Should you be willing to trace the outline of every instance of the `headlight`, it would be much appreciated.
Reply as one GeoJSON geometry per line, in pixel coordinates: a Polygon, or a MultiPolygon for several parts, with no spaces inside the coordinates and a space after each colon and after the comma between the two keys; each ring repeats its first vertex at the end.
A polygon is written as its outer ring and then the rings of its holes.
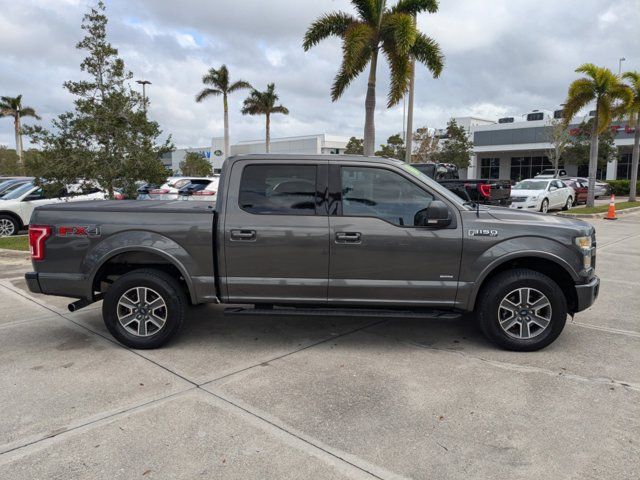
{"type": "Polygon", "coordinates": [[[537,196],[539,195],[533,195],[535,196],[531,196],[526,199],[529,201],[537,201],[539,197],[537,196]]]}
{"type": "Polygon", "coordinates": [[[576,237],[574,241],[576,245],[581,251],[583,255],[583,267],[585,270],[591,267],[592,242],[591,236],[584,236],[582,237],[576,237]]]}

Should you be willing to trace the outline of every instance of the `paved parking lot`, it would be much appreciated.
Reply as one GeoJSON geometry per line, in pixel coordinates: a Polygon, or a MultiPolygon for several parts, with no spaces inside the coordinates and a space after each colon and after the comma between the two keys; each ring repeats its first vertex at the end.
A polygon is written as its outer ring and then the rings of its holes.
{"type": "Polygon", "coordinates": [[[66,311],[67,300],[28,294],[21,276],[30,264],[17,256],[0,256],[0,479],[304,478],[544,479],[639,479],[640,473],[640,214],[629,214],[612,223],[594,219],[598,233],[598,272],[603,281],[599,301],[590,309],[577,315],[554,344],[536,353],[502,352],[486,342],[473,326],[473,319],[451,322],[349,318],[281,318],[225,317],[220,306],[195,307],[179,339],[160,351],[131,351],[113,342],[101,322],[99,303],[72,315],[66,311]]]}

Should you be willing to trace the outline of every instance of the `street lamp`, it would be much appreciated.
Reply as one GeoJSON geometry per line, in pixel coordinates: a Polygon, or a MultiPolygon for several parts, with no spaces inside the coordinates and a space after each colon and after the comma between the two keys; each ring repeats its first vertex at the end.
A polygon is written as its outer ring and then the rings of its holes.
{"type": "Polygon", "coordinates": [[[150,85],[152,84],[150,81],[146,80],[138,80],[135,82],[141,85],[142,85],[143,93],[143,108],[146,114],[146,85],[150,85]]]}
{"type": "Polygon", "coordinates": [[[626,60],[626,58],[622,57],[619,60],[619,64],[618,75],[622,74],[621,73],[622,66],[622,62],[626,60]]]}

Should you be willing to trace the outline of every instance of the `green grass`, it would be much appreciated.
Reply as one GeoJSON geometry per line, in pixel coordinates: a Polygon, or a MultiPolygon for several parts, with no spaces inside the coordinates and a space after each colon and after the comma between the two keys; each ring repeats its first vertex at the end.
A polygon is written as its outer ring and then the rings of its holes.
{"type": "Polygon", "coordinates": [[[29,251],[28,235],[22,235],[20,236],[4,237],[0,237],[0,249],[6,249],[24,251],[29,251]]]}
{"type": "MultiPolygon", "coordinates": [[[[589,208],[585,207],[572,208],[572,210],[560,213],[571,214],[586,214],[605,213],[608,211],[609,205],[607,204],[589,208]]],[[[640,207],[640,200],[635,202],[620,202],[615,204],[616,211],[622,210],[634,207],[640,207]]]]}

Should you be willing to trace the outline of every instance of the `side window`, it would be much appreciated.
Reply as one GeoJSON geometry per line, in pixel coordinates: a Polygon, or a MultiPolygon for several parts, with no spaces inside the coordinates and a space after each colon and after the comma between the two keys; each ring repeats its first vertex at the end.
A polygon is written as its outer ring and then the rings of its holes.
{"type": "Polygon", "coordinates": [[[315,215],[317,169],[315,165],[248,165],[243,170],[240,184],[239,201],[240,208],[250,213],[259,214],[288,215],[315,215]]]}
{"type": "Polygon", "coordinates": [[[416,214],[427,207],[435,198],[404,177],[396,173],[385,169],[365,167],[341,167],[342,200],[342,215],[350,216],[377,217],[399,226],[416,226],[416,214]]]}

